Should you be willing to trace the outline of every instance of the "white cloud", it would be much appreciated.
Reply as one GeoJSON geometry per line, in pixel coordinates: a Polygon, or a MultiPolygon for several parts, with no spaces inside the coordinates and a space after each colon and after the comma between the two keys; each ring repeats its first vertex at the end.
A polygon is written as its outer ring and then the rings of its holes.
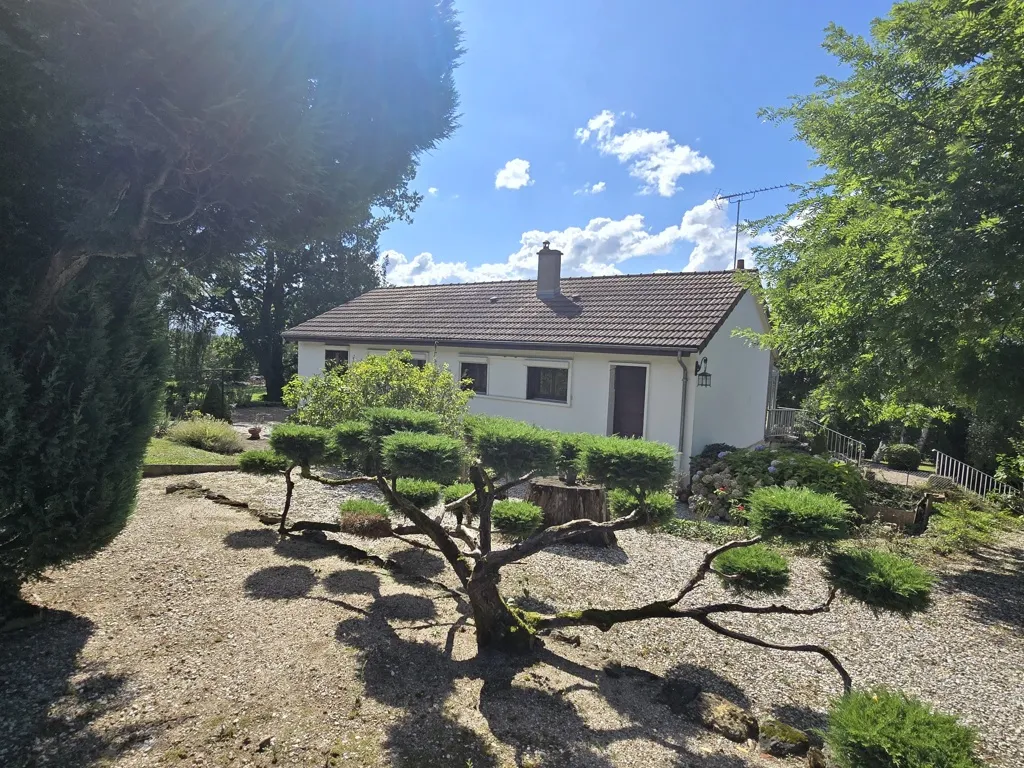
{"type": "Polygon", "coordinates": [[[427,191],[429,195],[433,196],[437,196],[437,195],[439,191],[437,187],[429,187],[427,191]]]}
{"type": "Polygon", "coordinates": [[[594,195],[599,194],[606,190],[606,184],[604,181],[600,181],[592,185],[587,184],[574,192],[574,195],[594,195]]]}
{"type": "Polygon", "coordinates": [[[529,174],[530,162],[520,158],[516,158],[507,162],[504,167],[496,173],[495,184],[495,188],[504,188],[516,190],[534,183],[529,174]]]}
{"type": "Polygon", "coordinates": [[[666,131],[652,131],[644,129],[636,129],[616,134],[616,115],[607,109],[590,119],[585,127],[577,129],[575,136],[584,144],[592,139],[601,154],[614,156],[622,163],[630,163],[630,174],[644,182],[643,193],[657,192],[661,196],[670,197],[678,191],[677,183],[680,176],[701,172],[710,172],[714,166],[710,159],[687,145],[678,144],[666,131]]]}
{"type": "MultiPolygon", "coordinates": [[[[408,285],[531,278],[535,277],[538,251],[545,239],[562,252],[562,276],[581,276],[619,274],[629,271],[629,260],[647,256],[673,256],[667,263],[656,271],[690,271],[728,269],[732,267],[734,235],[726,203],[709,200],[686,211],[680,223],[655,232],[649,230],[641,214],[628,215],[621,219],[595,218],[583,227],[574,227],[548,232],[536,230],[522,233],[519,249],[504,261],[470,266],[463,262],[437,261],[430,252],[410,257],[395,251],[387,251],[381,256],[388,259],[387,281],[397,285],[408,285]],[[686,254],[685,244],[693,245],[686,254]]],[[[751,246],[763,242],[763,236],[756,241],[741,231],[739,245],[739,258],[749,258],[751,246]]]]}

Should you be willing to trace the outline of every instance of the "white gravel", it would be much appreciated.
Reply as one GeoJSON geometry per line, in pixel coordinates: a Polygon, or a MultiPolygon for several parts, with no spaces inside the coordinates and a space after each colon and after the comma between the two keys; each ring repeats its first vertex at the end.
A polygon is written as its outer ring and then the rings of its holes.
{"type": "MultiPolygon", "coordinates": [[[[552,639],[536,661],[478,658],[464,608],[438,590],[394,579],[378,569],[340,561],[331,550],[305,540],[275,546],[275,536],[243,511],[162,493],[169,478],[144,481],[138,512],[126,531],[100,555],[59,572],[29,590],[53,611],[43,625],[0,636],[0,766],[63,766],[103,759],[109,765],[456,766],[690,766],[728,767],[786,765],[693,727],[656,701],[660,683],[628,668],[693,679],[762,715],[772,712],[798,727],[821,725],[821,714],[842,687],[832,668],[816,656],[760,650],[713,634],[692,622],[663,620],[617,626],[607,633],[581,628],[579,648],[552,639]],[[626,666],[628,674],[613,678],[600,670],[611,660],[626,666]]],[[[1022,562],[1024,538],[1016,533],[983,560],[947,563],[930,612],[909,620],[873,612],[841,599],[830,613],[812,617],[743,617],[723,623],[777,642],[819,642],[835,650],[860,685],[882,682],[921,697],[978,728],[985,757],[997,768],[1024,766],[1022,562]]],[[[504,571],[503,592],[531,608],[611,607],[668,595],[691,573],[707,545],[631,530],[619,534],[620,548],[558,547],[504,571]]],[[[216,491],[276,511],[284,497],[281,479],[220,473],[195,477],[216,491]]],[[[330,488],[299,480],[293,519],[331,519],[339,500],[367,488],[330,488]]],[[[349,542],[382,554],[392,553],[410,570],[453,586],[455,581],[437,558],[396,542],[349,542]]],[[[815,559],[794,559],[791,604],[814,605],[826,592],[815,559]]],[[[727,594],[710,579],[692,595],[692,602],[719,599],[727,594]]]]}

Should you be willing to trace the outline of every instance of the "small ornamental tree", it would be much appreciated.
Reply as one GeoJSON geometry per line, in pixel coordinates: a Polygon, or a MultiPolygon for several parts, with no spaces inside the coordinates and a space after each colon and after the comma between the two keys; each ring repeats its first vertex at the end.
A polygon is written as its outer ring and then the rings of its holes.
{"type": "MultiPolygon", "coordinates": [[[[763,488],[751,499],[750,526],[756,535],[711,549],[675,593],[651,602],[618,608],[595,608],[547,615],[526,613],[507,604],[500,591],[501,570],[550,547],[575,541],[581,533],[625,530],[658,523],[675,510],[666,491],[673,479],[676,453],[671,446],[640,440],[596,436],[588,441],[580,459],[583,475],[610,488],[615,517],[605,523],[582,519],[544,528],[538,508],[521,501],[499,501],[509,490],[551,470],[565,457],[558,434],[506,418],[474,416],[467,421],[463,438],[408,431],[395,432],[381,439],[381,465],[377,475],[329,481],[334,484],[373,483],[393,509],[404,514],[410,524],[390,528],[390,535],[441,553],[457,576],[471,604],[478,646],[522,653],[535,648],[537,636],[560,628],[589,625],[607,631],[617,624],[652,619],[689,619],[720,635],[760,647],[818,654],[829,662],[842,678],[845,691],[851,689],[851,677],[831,650],[815,644],[777,644],[727,626],[720,619],[744,615],[808,616],[830,611],[839,592],[876,608],[908,614],[926,608],[932,578],[908,560],[863,549],[845,549],[836,541],[847,534],[854,518],[850,506],[835,496],[797,488],[763,488]],[[779,595],[790,587],[789,565],[771,542],[816,542],[825,550],[827,592],[819,602],[806,607],[741,602],[748,594],[779,595]],[[444,491],[445,511],[455,513],[455,523],[428,514],[402,491],[405,477],[451,484],[468,467],[469,484],[452,484],[444,491]],[[701,603],[690,599],[714,573],[735,593],[726,601],[701,603]],[[497,549],[491,543],[494,524],[523,538],[497,549]],[[416,533],[428,537],[430,544],[403,538],[416,533]],[[472,503],[474,524],[462,512],[472,503]]],[[[373,537],[386,533],[380,520],[346,525],[346,533],[366,528],[373,537]]],[[[297,466],[301,457],[292,439],[274,447],[297,466]]],[[[282,521],[281,532],[314,528],[337,531],[340,526],[302,521],[287,529],[282,521]]]]}

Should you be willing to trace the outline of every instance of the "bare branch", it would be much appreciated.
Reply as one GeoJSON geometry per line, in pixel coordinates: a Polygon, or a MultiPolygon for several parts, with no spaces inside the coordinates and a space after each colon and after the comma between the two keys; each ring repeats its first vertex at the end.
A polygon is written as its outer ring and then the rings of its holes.
{"type": "Polygon", "coordinates": [[[332,486],[345,486],[355,484],[377,484],[377,478],[370,476],[361,476],[339,479],[327,478],[310,473],[300,475],[305,479],[310,479],[325,485],[332,486]]]}
{"type": "Polygon", "coordinates": [[[495,488],[493,492],[495,495],[503,493],[511,489],[528,481],[540,473],[538,470],[533,470],[518,478],[503,484],[495,488]]]}
{"type": "Polygon", "coordinates": [[[594,531],[617,531],[634,527],[643,521],[636,511],[627,516],[603,523],[597,523],[588,519],[575,520],[556,526],[549,527],[534,534],[525,540],[509,548],[492,552],[485,555],[485,559],[490,567],[497,569],[526,558],[544,549],[571,539],[580,533],[594,531]]]}
{"type": "Polygon", "coordinates": [[[732,549],[751,546],[761,541],[761,537],[757,536],[750,539],[731,541],[705,553],[702,563],[694,574],[680,590],[672,604],[678,603],[690,592],[699,585],[712,569],[712,564],[715,558],[721,554],[732,549]]]}
{"type": "Polygon", "coordinates": [[[385,477],[377,477],[376,482],[377,486],[391,505],[406,515],[417,528],[417,532],[428,536],[438,548],[441,553],[450,564],[464,587],[468,584],[471,572],[465,555],[441,524],[432,519],[403,496],[395,492],[385,477]]]}
{"type": "Polygon", "coordinates": [[[775,650],[817,653],[827,660],[842,678],[845,692],[849,692],[852,687],[852,678],[835,655],[824,647],[812,644],[785,645],[768,642],[748,634],[727,628],[713,621],[705,616],[694,615],[690,617],[707,628],[717,633],[736,640],[757,646],[775,650]]]}

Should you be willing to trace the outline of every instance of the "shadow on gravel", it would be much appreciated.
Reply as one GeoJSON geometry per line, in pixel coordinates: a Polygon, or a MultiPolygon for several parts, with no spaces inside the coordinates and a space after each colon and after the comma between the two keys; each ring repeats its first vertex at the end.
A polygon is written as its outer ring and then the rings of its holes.
{"type": "Polygon", "coordinates": [[[701,689],[720,695],[735,704],[746,709],[751,708],[751,702],[743,691],[729,680],[708,668],[682,663],[669,670],[666,674],[666,678],[672,680],[685,680],[699,685],[701,689]]]}
{"type": "Polygon", "coordinates": [[[607,547],[582,544],[570,544],[550,547],[545,552],[566,557],[611,565],[622,565],[629,561],[627,553],[617,545],[607,547]]]}
{"type": "Polygon", "coordinates": [[[116,727],[93,727],[99,718],[128,708],[133,697],[129,677],[111,673],[103,667],[80,663],[79,655],[96,628],[90,620],[62,611],[47,611],[38,625],[0,635],[0,764],[7,768],[27,768],[31,766],[59,766],[63,768],[86,768],[105,758],[112,763],[121,754],[148,741],[165,727],[162,721],[116,727]]]}
{"type": "Polygon", "coordinates": [[[807,707],[791,705],[777,705],[770,708],[770,715],[777,720],[805,731],[808,735],[812,744],[820,746],[823,741],[817,731],[825,731],[828,721],[827,714],[807,707]]]}
{"type": "Polygon", "coordinates": [[[467,684],[480,683],[478,707],[492,736],[515,750],[517,765],[554,765],[587,768],[612,768],[605,749],[618,742],[639,739],[654,741],[679,756],[678,766],[705,765],[721,768],[740,768],[745,763],[723,756],[693,754],[684,746],[697,729],[656,701],[663,679],[649,672],[628,666],[615,666],[611,672],[581,664],[545,648],[530,656],[515,657],[497,653],[482,653],[470,659],[453,659],[451,650],[456,632],[472,632],[465,614],[450,627],[445,647],[406,636],[409,627],[392,623],[431,618],[437,613],[433,600],[413,595],[380,596],[380,584],[375,574],[349,569],[330,574],[323,583],[331,591],[352,595],[358,592],[374,598],[366,615],[340,621],[335,632],[338,643],[359,652],[365,697],[404,712],[399,722],[389,728],[384,746],[391,752],[393,766],[450,765],[494,766],[499,762],[485,739],[438,708],[467,684]],[[621,716],[615,728],[593,728],[585,708],[588,698],[597,696],[621,716]],[[545,666],[561,670],[576,681],[566,687],[554,688],[539,671],[545,666]]]}
{"type": "Polygon", "coordinates": [[[1019,628],[1024,627],[1024,549],[1016,548],[997,549],[982,558],[983,566],[944,576],[942,580],[944,589],[969,595],[969,607],[981,621],[1003,623],[1019,628]]]}
{"type": "MultiPolygon", "coordinates": [[[[312,599],[329,601],[352,612],[336,624],[335,641],[358,654],[364,697],[402,712],[398,721],[387,728],[383,746],[389,751],[392,765],[401,768],[430,765],[492,767],[501,763],[492,745],[495,738],[515,751],[517,765],[556,765],[571,768],[612,768],[606,752],[614,744],[636,740],[652,741],[674,755],[674,765],[743,768],[744,760],[725,754],[702,755],[687,748],[687,742],[702,731],[662,702],[665,679],[642,669],[613,663],[597,669],[543,647],[533,655],[515,657],[499,653],[480,653],[471,658],[452,658],[458,632],[473,632],[466,600],[453,602],[458,618],[439,618],[437,599],[415,593],[381,594],[382,574],[358,567],[343,567],[321,577],[303,563],[266,567],[249,575],[244,585],[247,596],[257,599],[312,599]],[[467,696],[467,687],[480,693],[470,695],[491,734],[481,734],[448,712],[452,696],[467,696]],[[445,642],[420,641],[417,629],[448,627],[445,642]],[[615,713],[610,728],[593,725],[596,711],[607,712],[607,706],[615,713]],[[367,606],[361,609],[343,602],[342,597],[367,606]],[[319,585],[331,598],[313,593],[319,585]]],[[[743,706],[750,706],[747,697],[731,683],[707,669],[682,664],[671,671],[667,679],[684,677],[743,706]]],[[[403,555],[403,565],[422,572],[434,558],[417,553],[403,555]]],[[[596,559],[616,558],[615,551],[576,546],[562,549],[592,552],[596,559]]],[[[550,610],[549,605],[526,597],[519,605],[550,610]]]]}

